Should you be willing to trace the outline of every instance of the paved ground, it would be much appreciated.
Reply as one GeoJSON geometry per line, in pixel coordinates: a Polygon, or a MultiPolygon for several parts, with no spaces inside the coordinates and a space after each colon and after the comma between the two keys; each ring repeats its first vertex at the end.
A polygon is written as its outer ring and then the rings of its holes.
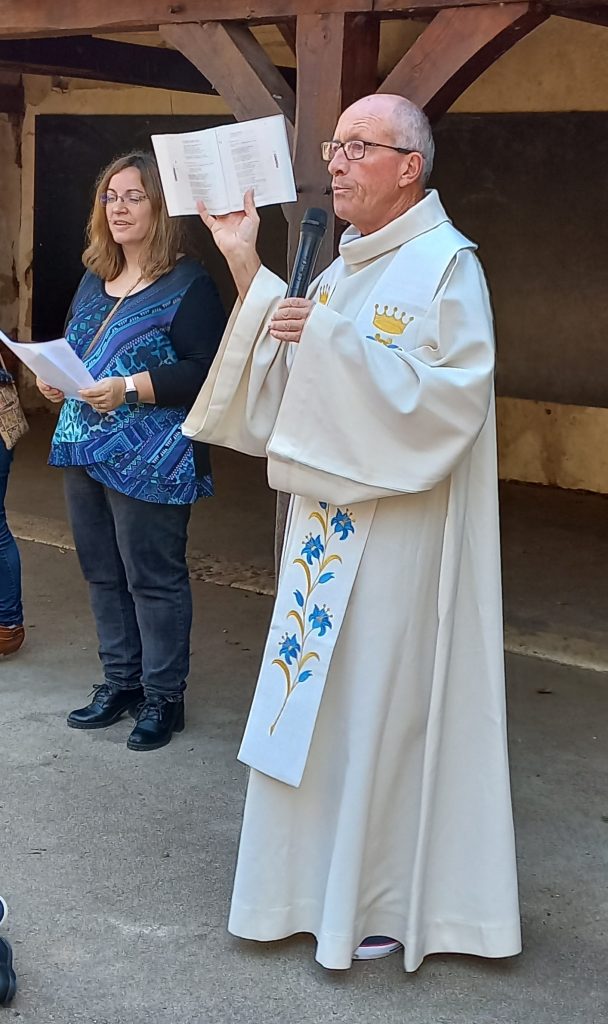
{"type": "Polygon", "coordinates": [[[602,675],[517,656],[509,658],[510,725],[525,951],[514,962],[490,963],[467,957],[431,956],[414,976],[404,976],[397,958],[355,966],[348,973],[327,972],[314,963],[312,939],[302,936],[273,946],[239,942],[226,934],[225,926],[246,775],[235,759],[270,607],[269,598],[244,591],[194,582],[196,617],[187,731],[162,751],[140,756],[126,750],[127,721],[95,735],[66,729],[65,712],[81,703],[98,676],[92,625],[74,554],[44,545],[24,543],[28,644],[16,658],[0,663],[0,718],[2,725],[0,888],[12,903],[9,935],[14,944],[21,989],[12,1007],[0,1011],[0,1020],[31,1024],[317,1024],[333,1021],[366,1024],[599,1024],[608,1021],[608,774],[607,757],[608,690],[602,675]]]}

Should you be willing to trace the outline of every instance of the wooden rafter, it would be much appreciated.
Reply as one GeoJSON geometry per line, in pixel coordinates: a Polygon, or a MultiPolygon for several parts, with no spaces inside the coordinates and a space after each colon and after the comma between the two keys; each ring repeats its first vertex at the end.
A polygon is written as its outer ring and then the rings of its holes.
{"type": "MultiPolygon", "coordinates": [[[[209,21],[277,22],[286,18],[309,14],[378,13],[384,15],[399,14],[406,15],[421,11],[437,11],[457,7],[488,6],[488,0],[179,0],[173,3],[168,0],[128,0],[72,0],[68,3],[60,3],[49,0],[2,0],[0,7],[0,37],[26,38],[33,36],[54,36],[149,30],[168,23],[176,24],[209,21]]],[[[546,0],[546,10],[566,10],[589,7],[589,0],[546,0]]],[[[492,0],[492,6],[501,7],[519,0],[492,0]]]]}
{"type": "Polygon", "coordinates": [[[606,6],[596,6],[554,9],[552,13],[559,16],[603,26],[608,26],[608,5],[606,6]]]}
{"type": "Polygon", "coordinates": [[[247,27],[239,24],[210,23],[201,24],[165,25],[160,28],[160,35],[186,57],[208,78],[227,103],[238,120],[282,113],[292,125],[295,118],[295,97],[294,92],[247,27]]]}
{"type": "Polygon", "coordinates": [[[424,109],[433,120],[443,114],[466,88],[504,52],[548,17],[547,13],[536,5],[525,3],[499,5],[490,5],[448,10],[438,13],[381,85],[379,92],[403,94],[424,109]]]}

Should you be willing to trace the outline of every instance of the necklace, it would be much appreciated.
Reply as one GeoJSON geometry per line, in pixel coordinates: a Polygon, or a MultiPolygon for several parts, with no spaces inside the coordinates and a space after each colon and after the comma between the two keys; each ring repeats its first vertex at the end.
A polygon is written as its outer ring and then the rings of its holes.
{"type": "Polygon", "coordinates": [[[112,307],[95,334],[93,338],[82,357],[83,359],[88,356],[105,330],[108,324],[123,302],[143,280],[143,274],[136,280],[122,296],[118,297],[117,301],[112,307]]]}

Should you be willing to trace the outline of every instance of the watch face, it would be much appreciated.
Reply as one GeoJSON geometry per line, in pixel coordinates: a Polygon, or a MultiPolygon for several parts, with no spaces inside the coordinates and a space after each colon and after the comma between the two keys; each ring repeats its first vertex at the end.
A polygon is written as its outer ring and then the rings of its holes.
{"type": "Polygon", "coordinates": [[[125,398],[126,404],[131,405],[136,405],[138,402],[138,392],[135,390],[130,390],[125,392],[125,398]]]}

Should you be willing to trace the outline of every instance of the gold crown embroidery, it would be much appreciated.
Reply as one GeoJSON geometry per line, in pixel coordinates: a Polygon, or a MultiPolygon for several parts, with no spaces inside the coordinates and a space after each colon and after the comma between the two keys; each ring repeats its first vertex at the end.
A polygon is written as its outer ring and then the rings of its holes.
{"type": "Polygon", "coordinates": [[[321,286],[320,291],[319,302],[324,305],[328,304],[331,293],[331,288],[329,284],[325,284],[321,286]]]}
{"type": "Polygon", "coordinates": [[[394,306],[392,315],[388,313],[388,306],[385,305],[382,313],[380,313],[378,304],[375,304],[375,314],[373,320],[373,326],[377,328],[382,332],[394,335],[402,335],[409,323],[413,322],[414,316],[407,318],[407,313],[401,313],[398,315],[398,308],[394,306]]]}

